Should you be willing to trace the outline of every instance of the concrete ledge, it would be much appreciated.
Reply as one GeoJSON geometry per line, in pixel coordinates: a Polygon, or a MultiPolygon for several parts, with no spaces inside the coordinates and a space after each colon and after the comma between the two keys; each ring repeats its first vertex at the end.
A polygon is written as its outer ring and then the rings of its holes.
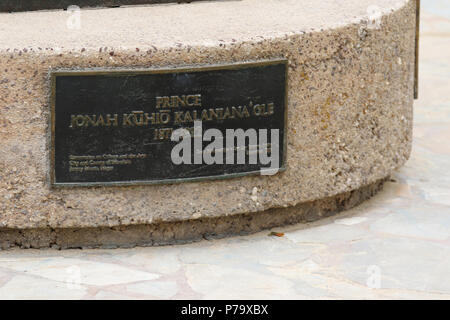
{"type": "Polygon", "coordinates": [[[208,239],[220,238],[237,235],[245,235],[257,232],[261,230],[292,224],[311,222],[334,215],[342,211],[351,209],[378,193],[382,188],[385,180],[381,180],[368,186],[336,196],[302,204],[289,208],[274,208],[255,214],[244,214],[215,218],[182,221],[182,222],[165,223],[149,225],[139,225],[104,228],[85,228],[27,229],[21,230],[4,228],[0,229],[0,249],[7,249],[15,247],[26,248],[46,248],[50,247],[56,249],[85,248],[125,248],[137,246],[156,246],[188,243],[208,239]]]}

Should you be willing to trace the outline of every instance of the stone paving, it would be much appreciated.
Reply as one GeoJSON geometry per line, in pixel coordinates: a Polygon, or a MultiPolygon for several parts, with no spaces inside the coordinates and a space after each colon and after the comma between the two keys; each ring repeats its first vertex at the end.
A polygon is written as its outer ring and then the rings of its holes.
{"type": "Polygon", "coordinates": [[[250,236],[208,241],[185,245],[147,248],[104,250],[12,250],[0,252],[0,298],[9,299],[266,299],[450,299],[450,5],[448,0],[427,0],[423,2],[422,19],[420,79],[420,98],[415,104],[415,124],[413,152],[410,161],[394,175],[380,194],[362,205],[338,216],[307,225],[299,225],[271,230],[284,233],[283,237],[268,236],[269,231],[250,236]]]}

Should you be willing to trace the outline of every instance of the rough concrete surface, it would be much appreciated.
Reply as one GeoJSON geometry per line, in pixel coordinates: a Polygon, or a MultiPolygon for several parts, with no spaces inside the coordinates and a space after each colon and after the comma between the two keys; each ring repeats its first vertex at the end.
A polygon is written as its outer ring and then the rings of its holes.
{"type": "Polygon", "coordinates": [[[68,12],[59,11],[0,14],[0,227],[4,229],[40,229],[110,227],[156,224],[261,212],[274,208],[285,208],[338,195],[369,186],[387,177],[408,159],[411,150],[415,19],[415,0],[366,0],[330,1],[296,0],[274,1],[244,0],[237,2],[214,2],[81,11],[81,30],[67,29],[68,12]],[[259,60],[286,57],[289,62],[287,171],[271,177],[255,176],[228,180],[155,186],[58,189],[51,189],[48,183],[49,160],[48,117],[49,70],[58,68],[113,67],[162,67],[259,60]],[[380,20],[369,19],[370,5],[378,7],[380,20]]]}
{"type": "Polygon", "coordinates": [[[371,185],[329,198],[325,198],[310,202],[302,203],[294,207],[270,209],[256,214],[249,213],[213,218],[209,218],[154,224],[111,227],[79,228],[53,228],[19,229],[4,228],[0,230],[0,249],[6,249],[14,247],[27,248],[43,248],[50,247],[56,249],[81,248],[119,248],[139,246],[154,246],[186,243],[229,236],[243,235],[253,233],[265,229],[292,224],[310,222],[334,215],[342,211],[351,209],[373,196],[381,190],[385,181],[381,180],[371,185]]]}

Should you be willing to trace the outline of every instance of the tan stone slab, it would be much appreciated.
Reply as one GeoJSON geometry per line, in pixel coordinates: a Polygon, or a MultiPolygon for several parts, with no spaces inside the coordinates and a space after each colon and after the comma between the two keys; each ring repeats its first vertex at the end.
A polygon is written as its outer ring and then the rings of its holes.
{"type": "Polygon", "coordinates": [[[216,2],[143,6],[114,9],[82,9],[81,14],[81,30],[67,29],[67,22],[71,12],[59,11],[49,11],[16,13],[12,14],[0,13],[0,29],[2,33],[1,49],[21,49],[31,47],[66,51],[84,48],[96,51],[101,47],[134,50],[136,46],[147,48],[170,48],[174,46],[200,46],[205,47],[216,46],[222,43],[231,43],[247,41],[260,41],[266,39],[283,37],[287,35],[296,35],[301,32],[328,30],[346,26],[368,18],[371,13],[386,15],[405,6],[409,0],[346,0],[342,1],[328,0],[243,0],[216,2]]]}

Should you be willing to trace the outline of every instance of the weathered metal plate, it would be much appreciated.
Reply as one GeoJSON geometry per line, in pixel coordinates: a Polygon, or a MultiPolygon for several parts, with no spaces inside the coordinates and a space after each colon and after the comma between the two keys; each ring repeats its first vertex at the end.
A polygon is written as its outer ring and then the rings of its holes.
{"type": "MultiPolygon", "coordinates": [[[[205,0],[0,0],[0,12],[34,11],[35,10],[62,9],[66,9],[72,5],[76,5],[80,7],[116,7],[126,5],[156,4],[171,3],[188,3],[198,1],[207,1],[205,0]]],[[[211,0],[214,1],[224,1],[222,0],[211,0]]]]}
{"type": "MultiPolygon", "coordinates": [[[[52,88],[51,101],[51,166],[50,177],[52,186],[126,185],[139,184],[168,183],[190,180],[224,178],[260,173],[260,169],[270,167],[259,159],[255,162],[250,162],[249,154],[261,146],[261,139],[256,142],[246,141],[245,149],[246,155],[245,163],[237,164],[236,149],[226,147],[226,129],[255,129],[260,139],[261,129],[269,129],[266,147],[278,141],[271,141],[270,129],[278,129],[279,137],[278,161],[280,170],[284,170],[286,146],[287,60],[276,60],[250,63],[188,68],[137,70],[113,70],[55,71],[51,73],[52,88]],[[202,120],[202,132],[211,129],[218,129],[224,136],[224,160],[228,151],[233,149],[236,164],[198,162],[194,164],[194,137],[191,138],[192,146],[191,157],[193,164],[174,164],[171,151],[178,142],[170,141],[173,130],[184,128],[192,132],[195,119],[202,120]]],[[[199,143],[203,149],[212,142],[199,143]]],[[[239,146],[237,140],[230,142],[239,146]]]]}

